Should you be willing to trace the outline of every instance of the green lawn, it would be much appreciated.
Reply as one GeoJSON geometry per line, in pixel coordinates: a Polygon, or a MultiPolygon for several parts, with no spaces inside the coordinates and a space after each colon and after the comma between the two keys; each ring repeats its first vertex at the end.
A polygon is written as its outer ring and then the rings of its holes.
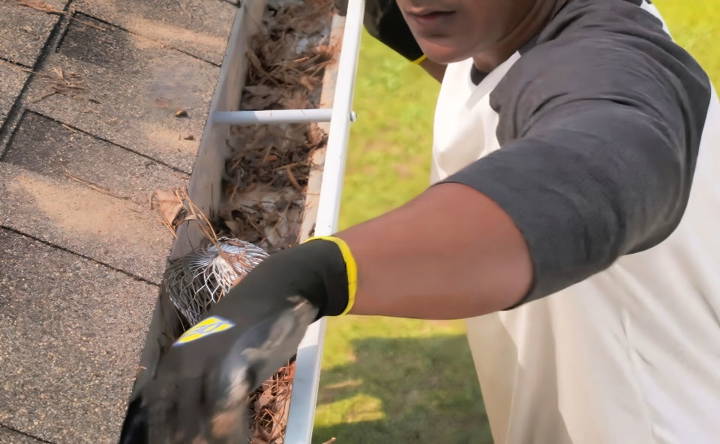
{"type": "MultiPolygon", "coordinates": [[[[330,320],[324,355],[321,384],[313,442],[320,443],[337,436],[338,444],[359,443],[491,443],[477,385],[461,322],[429,322],[375,318],[348,317],[330,320]]],[[[433,106],[438,90],[438,83],[366,35],[363,40],[354,107],[360,119],[353,127],[341,219],[343,228],[361,222],[400,205],[422,191],[428,184],[433,106]]],[[[720,85],[720,49],[716,45],[720,32],[720,11],[715,0],[655,0],[665,15],[675,38],[695,56],[711,74],[716,86],[720,85]]]]}
{"type": "Polygon", "coordinates": [[[720,87],[720,48],[717,43],[720,39],[720,5],[717,0],[694,0],[690,1],[676,0],[655,0],[654,2],[664,15],[670,30],[677,42],[691,53],[709,73],[716,89],[720,87]]]}

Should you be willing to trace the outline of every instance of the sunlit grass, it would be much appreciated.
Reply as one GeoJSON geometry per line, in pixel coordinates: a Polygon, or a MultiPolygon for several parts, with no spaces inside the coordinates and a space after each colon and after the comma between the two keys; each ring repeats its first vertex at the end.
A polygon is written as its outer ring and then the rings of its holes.
{"type": "Polygon", "coordinates": [[[466,341],[461,326],[454,322],[426,322],[404,319],[393,320],[384,318],[357,318],[353,319],[331,319],[326,345],[320,394],[313,442],[320,443],[337,436],[338,443],[403,443],[407,442],[458,443],[478,443],[489,442],[487,425],[466,341]]]}
{"type": "Polygon", "coordinates": [[[654,0],[656,5],[664,15],[670,30],[677,42],[691,53],[700,63],[710,75],[716,89],[720,86],[720,48],[717,43],[720,39],[720,5],[717,0],[694,0],[690,1],[678,0],[654,0]]]}
{"type": "Polygon", "coordinates": [[[438,82],[430,78],[418,67],[401,58],[366,34],[363,38],[363,43],[356,88],[354,107],[360,119],[352,126],[349,160],[342,205],[341,226],[346,227],[376,216],[405,202],[421,192],[428,185],[432,132],[433,109],[439,87],[438,82]]]}

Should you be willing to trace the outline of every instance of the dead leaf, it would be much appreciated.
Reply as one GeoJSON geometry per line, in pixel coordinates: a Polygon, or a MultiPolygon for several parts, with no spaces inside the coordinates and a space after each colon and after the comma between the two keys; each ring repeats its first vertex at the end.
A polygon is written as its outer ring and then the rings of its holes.
{"type": "MultiPolygon", "coordinates": [[[[230,139],[226,143],[231,154],[226,163],[227,176],[223,188],[223,204],[216,215],[224,223],[222,228],[230,230],[234,236],[256,244],[272,252],[297,244],[305,203],[305,190],[310,172],[310,159],[314,150],[324,146],[328,136],[316,124],[274,125],[231,126],[230,139]]],[[[245,87],[242,93],[240,108],[246,110],[315,108],[319,106],[324,69],[339,49],[327,45],[333,6],[333,0],[306,0],[302,2],[280,2],[271,10],[267,10],[260,27],[247,52],[248,68],[245,87]]],[[[256,444],[283,444],[294,372],[294,364],[283,368],[251,395],[249,402],[251,413],[251,443],[256,444]]]]}
{"type": "Polygon", "coordinates": [[[188,118],[189,116],[189,115],[187,111],[188,110],[180,109],[175,112],[175,117],[178,118],[188,118]]]}
{"type": "Polygon", "coordinates": [[[266,407],[270,405],[274,402],[274,397],[271,391],[265,389],[257,398],[255,402],[255,409],[259,410],[266,407]]]}
{"type": "Polygon", "coordinates": [[[281,103],[284,108],[291,109],[301,109],[306,107],[308,102],[308,96],[306,91],[294,91],[289,95],[281,100],[281,103]]]}
{"type": "Polygon", "coordinates": [[[151,209],[155,210],[160,216],[165,226],[170,227],[173,232],[174,232],[177,226],[176,220],[178,216],[183,208],[183,205],[175,190],[155,190],[152,194],[150,199],[151,205],[151,209]]]}
{"type": "Polygon", "coordinates": [[[300,84],[308,90],[312,90],[316,88],[317,82],[316,80],[309,76],[301,76],[298,81],[299,85],[300,84]]]}
{"type": "Polygon", "coordinates": [[[318,124],[314,123],[309,126],[307,133],[308,142],[311,146],[316,147],[325,144],[327,141],[327,134],[318,124]]]}

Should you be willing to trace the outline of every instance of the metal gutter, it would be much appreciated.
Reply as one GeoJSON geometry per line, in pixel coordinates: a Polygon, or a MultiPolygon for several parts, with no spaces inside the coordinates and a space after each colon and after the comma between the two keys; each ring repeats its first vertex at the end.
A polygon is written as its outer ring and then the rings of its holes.
{"type": "MultiPolygon", "coordinates": [[[[188,193],[193,202],[211,218],[220,206],[222,194],[221,182],[225,169],[225,163],[230,154],[225,142],[229,137],[230,126],[211,125],[212,117],[217,112],[235,111],[239,109],[248,66],[246,54],[250,44],[251,37],[258,31],[267,2],[266,0],[243,1],[238,8],[222,65],[219,80],[210,105],[209,114],[210,118],[204,129],[188,188],[188,193]]],[[[171,258],[180,257],[192,251],[194,246],[199,245],[203,238],[201,233],[194,224],[183,224],[178,228],[177,239],[172,249],[171,258]]]]}
{"type": "MultiPolygon", "coordinates": [[[[238,7],[220,73],[219,81],[210,104],[210,115],[216,111],[229,111],[238,109],[247,70],[247,60],[245,56],[251,36],[257,31],[267,0],[254,0],[244,3],[238,7]]],[[[188,194],[195,204],[207,215],[212,216],[221,203],[221,181],[229,151],[225,143],[229,133],[229,127],[214,127],[206,123],[188,187],[188,194]]],[[[162,350],[170,347],[172,342],[183,332],[179,317],[167,294],[160,292],[153,313],[145,343],[140,358],[140,368],[152,368],[153,363],[157,362],[162,350]]],[[[187,254],[202,243],[203,235],[196,224],[185,223],[178,227],[177,236],[168,258],[177,258],[187,254]]],[[[139,372],[135,387],[143,386],[146,379],[153,377],[149,372],[139,372]]]]}
{"type": "MultiPolygon", "coordinates": [[[[300,240],[312,235],[328,235],[336,232],[345,167],[350,123],[356,119],[351,109],[365,0],[350,0],[346,17],[333,16],[330,44],[342,48],[339,58],[325,69],[320,109],[306,110],[238,111],[248,65],[246,54],[251,38],[261,23],[266,0],[244,1],[238,9],[220,74],[219,82],[210,105],[210,117],[204,130],[188,189],[189,198],[211,219],[222,203],[221,181],[225,170],[225,163],[230,154],[225,142],[229,138],[230,124],[286,123],[297,122],[331,122],[318,124],[329,133],[327,147],[316,151],[311,160],[312,165],[306,195],[305,211],[300,231],[300,240]]],[[[305,444],[311,441],[319,381],[323,342],[326,324],[324,319],[310,325],[299,347],[285,442],[289,444],[305,444]]],[[[161,294],[155,309],[141,360],[142,367],[154,361],[162,348],[169,346],[167,342],[181,333],[178,318],[172,305],[166,295],[161,294]]],[[[184,256],[202,243],[203,235],[196,224],[184,223],[180,226],[169,258],[184,256]]]]}

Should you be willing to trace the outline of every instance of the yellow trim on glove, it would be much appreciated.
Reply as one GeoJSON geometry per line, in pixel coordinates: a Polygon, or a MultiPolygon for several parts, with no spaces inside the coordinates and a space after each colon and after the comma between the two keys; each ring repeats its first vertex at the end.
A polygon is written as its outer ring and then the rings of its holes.
{"type": "Polygon", "coordinates": [[[415,64],[419,65],[427,59],[427,56],[424,54],[418,58],[417,59],[412,61],[413,64],[415,64]]]}
{"type": "Polygon", "coordinates": [[[344,240],[333,236],[316,236],[308,239],[304,242],[308,242],[314,240],[325,240],[335,243],[338,247],[341,253],[346,266],[348,285],[348,302],[346,307],[340,315],[341,316],[347,314],[352,308],[355,302],[357,289],[357,265],[349,247],[344,240]]]}

